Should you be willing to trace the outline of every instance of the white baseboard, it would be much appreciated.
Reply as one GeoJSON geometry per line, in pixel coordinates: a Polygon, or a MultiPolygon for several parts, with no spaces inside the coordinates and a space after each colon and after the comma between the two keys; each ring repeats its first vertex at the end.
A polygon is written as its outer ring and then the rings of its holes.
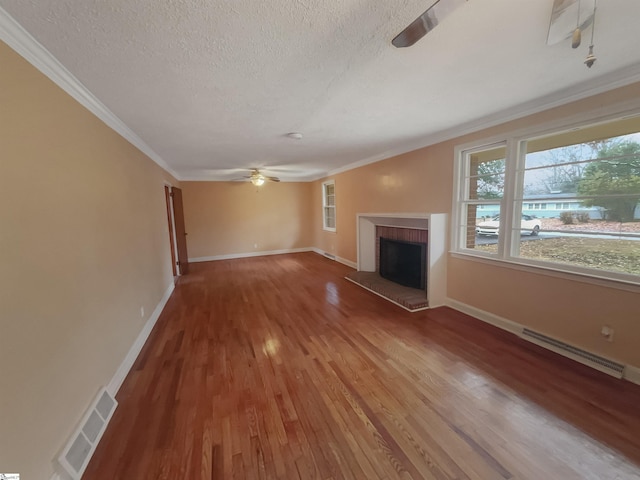
{"type": "MultiPolygon", "coordinates": [[[[508,331],[527,341],[532,341],[528,337],[522,336],[522,332],[525,327],[523,325],[477,308],[447,297],[445,304],[450,307],[456,310],[469,315],[477,319],[501,329],[508,331]]],[[[640,368],[626,364],[622,378],[632,383],[640,385],[640,368]]],[[[549,346],[532,342],[537,344],[544,348],[551,350],[559,354],[594,368],[593,366],[585,363],[577,356],[573,356],[562,350],[549,348],[549,346]]]]}
{"type": "MultiPolygon", "coordinates": [[[[168,287],[154,310],[147,320],[144,326],[106,388],[109,394],[115,398],[118,391],[142,349],[173,291],[176,285],[172,281],[168,287]]],[[[50,480],[70,480],[69,474],[56,472],[50,478],[50,480]]]]}
{"type": "Polygon", "coordinates": [[[119,389],[134,363],[157,321],[163,309],[171,295],[176,285],[172,281],[153,312],[150,316],[127,354],[107,387],[107,391],[114,397],[115,397],[119,389]]]}
{"type": "Polygon", "coordinates": [[[324,256],[354,269],[357,269],[357,263],[334,255],[324,251],[313,246],[310,250],[320,255],[324,256]]]}
{"type": "Polygon", "coordinates": [[[212,256],[188,258],[190,263],[195,263],[213,261],[233,259],[254,257],[284,254],[306,252],[313,252],[325,256],[345,265],[355,269],[357,268],[357,263],[349,260],[329,254],[315,247],[304,247],[302,248],[288,249],[254,252],[229,254],[212,256]]]}
{"type": "Polygon", "coordinates": [[[623,375],[624,379],[635,384],[640,385],[640,368],[630,365],[626,365],[623,375]]]}
{"type": "Polygon", "coordinates": [[[450,298],[446,298],[445,303],[449,307],[483,321],[492,325],[520,336],[524,327],[523,325],[485,311],[450,298]]]}
{"type": "Polygon", "coordinates": [[[197,263],[202,262],[223,260],[243,258],[285,254],[291,253],[310,252],[315,250],[310,247],[302,247],[304,248],[287,249],[267,251],[240,253],[221,255],[189,258],[189,263],[197,263]]]}
{"type": "Polygon", "coordinates": [[[357,263],[343,258],[341,257],[337,257],[336,255],[335,260],[338,262],[345,265],[350,267],[354,269],[357,269],[357,263]]]}

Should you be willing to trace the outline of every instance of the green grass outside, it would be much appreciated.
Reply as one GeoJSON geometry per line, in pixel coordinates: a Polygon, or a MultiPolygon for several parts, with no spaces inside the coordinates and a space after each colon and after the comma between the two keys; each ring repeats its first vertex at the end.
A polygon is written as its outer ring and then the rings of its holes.
{"type": "MultiPolygon", "coordinates": [[[[563,237],[520,242],[520,256],[524,258],[548,261],[618,272],[640,275],[640,241],[624,240],[607,240],[584,237],[563,237]]],[[[474,247],[478,251],[497,252],[497,245],[485,245],[474,247]]]]}

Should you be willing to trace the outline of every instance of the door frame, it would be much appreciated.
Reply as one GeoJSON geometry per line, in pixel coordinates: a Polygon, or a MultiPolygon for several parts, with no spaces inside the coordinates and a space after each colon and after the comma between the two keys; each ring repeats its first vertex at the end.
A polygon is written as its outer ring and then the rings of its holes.
{"type": "Polygon", "coordinates": [[[170,222],[169,225],[169,229],[171,252],[172,269],[174,278],[181,275],[177,261],[178,256],[177,245],[174,210],[172,190],[174,186],[169,182],[164,180],[165,198],[167,198],[166,194],[168,189],[167,218],[170,222]]]}

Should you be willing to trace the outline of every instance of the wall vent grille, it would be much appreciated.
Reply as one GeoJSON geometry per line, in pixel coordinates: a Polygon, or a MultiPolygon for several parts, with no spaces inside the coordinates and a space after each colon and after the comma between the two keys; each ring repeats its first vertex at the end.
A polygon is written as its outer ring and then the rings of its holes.
{"type": "Polygon", "coordinates": [[[624,373],[625,365],[597,355],[581,349],[556,339],[526,328],[524,328],[521,336],[529,341],[573,359],[598,370],[618,378],[622,378],[624,373]]]}
{"type": "Polygon", "coordinates": [[[328,258],[334,260],[336,259],[335,255],[325,252],[324,251],[323,255],[328,258]]]}
{"type": "Polygon", "coordinates": [[[77,429],[74,433],[58,458],[58,462],[63,469],[61,473],[73,480],[80,480],[85,469],[117,406],[117,401],[103,387],[85,414],[77,429]]]}

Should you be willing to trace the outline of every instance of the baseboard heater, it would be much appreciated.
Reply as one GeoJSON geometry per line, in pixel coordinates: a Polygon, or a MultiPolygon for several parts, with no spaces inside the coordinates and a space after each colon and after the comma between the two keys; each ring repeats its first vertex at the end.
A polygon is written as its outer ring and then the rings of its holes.
{"type": "Polygon", "coordinates": [[[617,378],[622,378],[624,373],[625,365],[597,355],[568,344],[556,339],[526,328],[522,331],[521,337],[538,345],[575,360],[586,365],[617,378]]]}
{"type": "Polygon", "coordinates": [[[59,472],[62,478],[76,480],[81,479],[83,473],[115,410],[117,402],[108,392],[105,388],[102,388],[85,414],[77,429],[74,433],[58,458],[60,467],[59,472]]]}

